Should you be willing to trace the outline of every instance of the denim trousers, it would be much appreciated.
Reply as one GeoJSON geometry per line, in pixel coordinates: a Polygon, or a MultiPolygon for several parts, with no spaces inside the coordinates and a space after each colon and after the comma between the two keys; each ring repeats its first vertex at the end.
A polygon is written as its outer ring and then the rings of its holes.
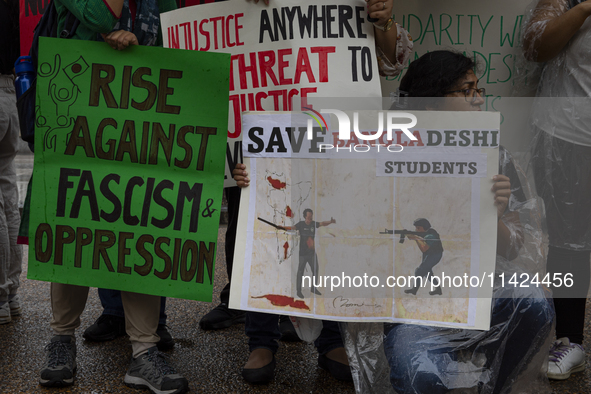
{"type": "Polygon", "coordinates": [[[390,379],[395,390],[400,393],[441,394],[457,389],[475,388],[479,391],[498,393],[509,388],[512,382],[529,364],[532,358],[550,333],[555,312],[550,301],[544,298],[495,298],[493,302],[490,330],[484,331],[455,329],[403,324],[394,325],[386,334],[384,347],[391,368],[390,379]],[[471,369],[467,369],[468,361],[480,360],[471,369]]]}

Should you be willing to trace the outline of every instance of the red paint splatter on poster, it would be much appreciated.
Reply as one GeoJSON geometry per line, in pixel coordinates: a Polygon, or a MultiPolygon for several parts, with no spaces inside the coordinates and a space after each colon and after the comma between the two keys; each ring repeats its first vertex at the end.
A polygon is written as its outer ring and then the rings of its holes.
{"type": "Polygon", "coordinates": [[[287,255],[289,247],[289,243],[287,242],[285,242],[283,246],[284,250],[284,259],[287,259],[287,255]]]}
{"type": "Polygon", "coordinates": [[[270,301],[272,305],[277,306],[289,306],[294,308],[310,310],[310,308],[306,305],[304,301],[296,300],[292,297],[281,295],[272,294],[269,294],[258,297],[250,297],[256,299],[261,298],[265,298],[270,301]]]}
{"type": "Polygon", "coordinates": [[[268,182],[276,189],[281,190],[279,189],[283,189],[286,187],[286,183],[285,182],[281,182],[280,180],[272,178],[270,175],[269,177],[267,177],[268,182]]]}
{"type": "Polygon", "coordinates": [[[293,212],[290,207],[289,204],[286,208],[286,216],[291,217],[293,217],[293,212]]]}

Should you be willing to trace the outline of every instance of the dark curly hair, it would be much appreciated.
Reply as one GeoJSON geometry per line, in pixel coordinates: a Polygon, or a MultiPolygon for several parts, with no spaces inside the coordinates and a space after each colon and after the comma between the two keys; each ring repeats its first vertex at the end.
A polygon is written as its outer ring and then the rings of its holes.
{"type": "MultiPolygon", "coordinates": [[[[463,78],[467,72],[476,68],[476,64],[474,60],[465,56],[461,53],[445,50],[440,50],[427,53],[414,61],[410,65],[400,84],[399,89],[407,94],[409,98],[416,97],[444,97],[447,92],[454,89],[459,80],[463,78]]],[[[410,100],[414,103],[413,107],[421,106],[420,103],[425,105],[424,100],[410,100]]]]}

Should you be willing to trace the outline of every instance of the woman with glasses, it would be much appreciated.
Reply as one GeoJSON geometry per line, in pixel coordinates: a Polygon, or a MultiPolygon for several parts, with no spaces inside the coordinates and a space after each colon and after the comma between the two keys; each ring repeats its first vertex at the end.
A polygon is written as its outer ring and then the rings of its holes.
{"type": "Polygon", "coordinates": [[[475,63],[470,59],[458,53],[443,50],[428,53],[411,63],[407,72],[401,81],[399,89],[404,95],[410,98],[411,109],[425,110],[480,111],[480,107],[485,101],[486,93],[484,88],[478,88],[478,79],[474,72],[475,63]],[[429,73],[428,77],[424,76],[429,73]]]}
{"type": "MultiPolygon", "coordinates": [[[[451,392],[498,393],[514,388],[517,383],[527,382],[528,390],[535,385],[546,359],[545,352],[539,352],[548,341],[553,319],[553,310],[540,288],[517,288],[495,283],[491,312],[491,329],[487,331],[468,330],[404,324],[387,326],[384,346],[390,367],[390,381],[397,392],[434,394],[451,392]],[[531,371],[524,379],[518,379],[525,370],[531,371]]],[[[448,111],[480,111],[486,92],[478,87],[474,61],[461,54],[448,51],[429,52],[411,63],[398,88],[408,96],[408,109],[448,111]]],[[[525,217],[536,201],[528,199],[510,155],[502,146],[499,150],[499,174],[493,177],[492,196],[497,209],[498,221],[496,269],[497,273],[525,272],[530,256],[520,252],[526,230],[519,217],[525,217]]]]}

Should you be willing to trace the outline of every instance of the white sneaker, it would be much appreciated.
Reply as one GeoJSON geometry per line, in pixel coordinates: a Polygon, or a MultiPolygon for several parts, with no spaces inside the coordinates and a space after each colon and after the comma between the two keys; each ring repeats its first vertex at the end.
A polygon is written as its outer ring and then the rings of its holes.
{"type": "Polygon", "coordinates": [[[10,322],[11,320],[10,309],[9,304],[10,303],[6,302],[4,304],[0,305],[0,324],[5,324],[10,322]]]}
{"type": "Polygon", "coordinates": [[[22,311],[20,301],[20,297],[18,294],[8,301],[8,302],[10,310],[10,313],[12,317],[20,315],[22,311]]]}
{"type": "Polygon", "coordinates": [[[565,380],[569,378],[572,373],[580,372],[585,370],[585,353],[583,348],[581,345],[574,343],[570,343],[569,338],[563,337],[556,341],[550,350],[549,355],[549,362],[547,375],[549,379],[560,380],[565,380]]]}

